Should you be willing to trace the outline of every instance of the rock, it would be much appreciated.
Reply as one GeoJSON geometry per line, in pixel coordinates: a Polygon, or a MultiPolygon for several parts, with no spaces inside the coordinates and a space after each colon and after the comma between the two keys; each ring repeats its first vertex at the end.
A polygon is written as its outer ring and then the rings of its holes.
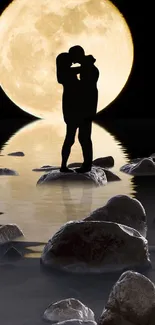
{"type": "Polygon", "coordinates": [[[138,176],[144,176],[155,175],[155,163],[152,158],[148,157],[150,158],[144,158],[142,159],[138,162],[132,162],[121,167],[120,170],[121,171],[127,173],[131,175],[138,176]]]}
{"type": "Polygon", "coordinates": [[[21,157],[26,155],[22,152],[20,151],[16,152],[13,152],[8,154],[8,156],[16,156],[21,157]]]}
{"type": "MultiPolygon", "coordinates": [[[[93,161],[93,165],[96,166],[104,168],[112,168],[114,165],[114,160],[112,156],[106,156],[108,157],[104,157],[98,158],[94,160],[93,161]]],[[[68,164],[68,168],[80,167],[82,164],[82,162],[74,162],[76,163],[72,163],[68,164]]]]}
{"type": "Polygon", "coordinates": [[[22,254],[13,244],[7,247],[6,248],[4,251],[3,256],[3,258],[12,259],[18,259],[22,257],[22,254]]]}
{"type": "Polygon", "coordinates": [[[93,221],[71,221],[62,226],[48,242],[45,246],[40,261],[44,266],[56,268],[69,272],[78,273],[99,273],[120,271],[132,268],[138,269],[139,268],[145,268],[150,267],[151,263],[149,257],[147,240],[134,229],[126,226],[111,222],[93,221]]]}
{"type": "Polygon", "coordinates": [[[18,176],[19,175],[18,172],[15,171],[7,168],[0,168],[0,175],[13,175],[18,176]]]}
{"type": "Polygon", "coordinates": [[[60,168],[61,167],[53,166],[45,165],[47,166],[43,166],[40,168],[36,168],[31,170],[33,171],[40,172],[46,171],[49,172],[47,171],[59,170],[60,168]]]}
{"type": "Polygon", "coordinates": [[[81,166],[82,164],[82,162],[77,162],[73,163],[68,164],[68,166],[66,167],[71,168],[76,168],[81,166]]]}
{"type": "Polygon", "coordinates": [[[94,160],[93,161],[93,165],[105,168],[112,168],[114,165],[114,160],[112,156],[106,156],[108,157],[104,157],[98,158],[94,160]]]}
{"type": "Polygon", "coordinates": [[[98,324],[94,321],[84,321],[73,319],[69,320],[56,323],[55,325],[96,325],[98,324]]]}
{"type": "Polygon", "coordinates": [[[120,181],[121,180],[117,175],[105,168],[103,168],[104,171],[106,175],[107,181],[108,182],[116,181],[120,181]]]}
{"type": "Polygon", "coordinates": [[[85,182],[90,182],[95,185],[98,186],[102,185],[106,185],[107,181],[107,179],[103,169],[98,167],[92,167],[91,171],[86,173],[75,173],[77,172],[69,173],[64,173],[59,171],[61,170],[53,170],[52,172],[42,175],[38,181],[37,184],[38,185],[44,184],[51,183],[54,181],[75,181],[73,182],[81,181],[87,183],[85,182]]]}
{"type": "Polygon", "coordinates": [[[9,224],[5,225],[0,225],[0,244],[6,243],[6,242],[14,240],[16,238],[21,237],[19,236],[24,236],[22,231],[19,229],[17,225],[13,224],[9,224]]]}
{"type": "Polygon", "coordinates": [[[155,320],[155,285],[147,278],[143,275],[139,273],[131,271],[126,271],[128,272],[123,273],[117,282],[114,286],[111,292],[107,303],[98,323],[100,325],[114,324],[125,325],[131,324],[136,325],[154,325],[153,321],[155,320]],[[111,323],[108,321],[111,319],[111,323]]]}
{"type": "Polygon", "coordinates": [[[88,321],[94,321],[94,314],[92,310],[87,307],[82,303],[78,300],[73,298],[67,298],[69,299],[62,300],[58,302],[52,304],[45,310],[44,315],[44,319],[52,322],[53,323],[61,322],[63,321],[75,319],[75,320],[88,321]]]}
{"type": "Polygon", "coordinates": [[[117,195],[108,200],[108,201],[106,205],[95,210],[87,217],[82,220],[87,221],[108,221],[126,225],[130,227],[135,229],[140,232],[140,234],[146,237],[147,231],[147,222],[146,213],[144,208],[140,202],[136,199],[130,197],[126,195],[117,195]]]}

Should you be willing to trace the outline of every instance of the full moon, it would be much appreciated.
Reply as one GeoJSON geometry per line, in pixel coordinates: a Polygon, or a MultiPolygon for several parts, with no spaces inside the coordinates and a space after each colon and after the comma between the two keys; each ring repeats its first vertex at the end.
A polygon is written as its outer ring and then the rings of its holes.
{"type": "Polygon", "coordinates": [[[82,46],[85,50],[86,54],[92,54],[96,59],[96,65],[100,71],[100,75],[98,83],[99,96],[98,105],[98,111],[102,110],[116,98],[123,88],[127,81],[130,74],[133,62],[134,52],[132,38],[129,28],[124,18],[117,8],[109,0],[34,0],[14,0],[6,9],[2,14],[0,18],[0,83],[3,90],[11,100],[23,110],[37,117],[46,119],[57,118],[61,117],[61,108],[62,86],[57,83],[55,61],[58,54],[67,50],[72,46],[77,44],[82,46]]]}

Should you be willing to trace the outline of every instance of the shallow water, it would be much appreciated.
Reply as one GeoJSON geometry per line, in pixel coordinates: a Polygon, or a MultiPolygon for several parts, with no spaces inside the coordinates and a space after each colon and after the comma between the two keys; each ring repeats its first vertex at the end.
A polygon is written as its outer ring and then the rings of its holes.
{"type": "MultiPolygon", "coordinates": [[[[36,186],[37,180],[44,173],[31,170],[46,165],[59,165],[61,148],[65,131],[63,123],[57,125],[43,121],[38,121],[28,125],[17,132],[2,146],[0,161],[0,167],[12,168],[19,172],[19,176],[0,176],[0,211],[5,213],[0,216],[0,223],[17,223],[25,235],[22,241],[33,242],[46,242],[62,224],[68,221],[81,219],[95,209],[102,206],[113,196],[119,194],[127,194],[140,200],[146,210],[148,229],[147,239],[148,238],[152,268],[144,273],[155,283],[155,177],[138,178],[127,175],[119,171],[119,168],[130,160],[130,152],[126,146],[103,128],[94,124],[92,135],[94,150],[94,158],[113,155],[116,164],[111,170],[120,177],[122,181],[109,183],[105,186],[97,188],[80,184],[66,183],[63,187],[60,183],[42,187],[36,186]],[[15,151],[24,151],[25,157],[11,157],[6,154],[15,151]]],[[[77,298],[94,310],[97,319],[100,315],[113,285],[118,279],[121,274],[96,275],[72,275],[56,272],[48,273],[40,267],[39,259],[43,246],[33,246],[29,244],[32,251],[26,254],[26,259],[1,265],[0,294],[0,314],[2,325],[38,325],[44,324],[41,318],[45,308],[51,303],[69,297],[77,298]]],[[[69,162],[75,162],[82,161],[81,150],[76,137],[76,141],[69,162]]],[[[139,142],[139,146],[144,144],[139,142]]]]}
{"type": "MultiPolygon", "coordinates": [[[[0,181],[0,210],[5,213],[0,216],[0,222],[3,223],[9,222],[18,224],[25,234],[25,241],[47,241],[52,235],[61,225],[70,220],[76,220],[81,219],[86,216],[95,209],[102,206],[113,196],[119,194],[133,195],[133,191],[131,184],[131,177],[120,172],[119,167],[128,161],[127,156],[120,144],[115,141],[112,135],[97,125],[93,125],[92,137],[94,148],[94,159],[100,157],[112,155],[115,161],[115,166],[111,170],[121,178],[121,182],[113,182],[98,188],[77,183],[55,184],[49,185],[43,187],[35,185],[43,172],[35,172],[31,170],[46,165],[60,165],[60,155],[65,131],[63,123],[57,126],[43,121],[38,121],[30,124],[12,136],[9,140],[3,147],[0,158],[0,167],[12,168],[18,172],[20,176],[1,176],[0,181]],[[25,157],[16,157],[8,156],[7,154],[16,151],[24,151],[25,157]]],[[[72,151],[69,162],[77,162],[82,161],[81,149],[77,139],[72,151]]]]}

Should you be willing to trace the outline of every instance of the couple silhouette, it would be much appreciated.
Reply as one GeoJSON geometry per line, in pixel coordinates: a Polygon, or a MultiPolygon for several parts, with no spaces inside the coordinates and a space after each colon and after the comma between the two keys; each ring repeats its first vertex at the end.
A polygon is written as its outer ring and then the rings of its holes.
{"type": "Polygon", "coordinates": [[[92,142],[91,139],[92,123],[97,111],[98,94],[97,83],[99,76],[99,71],[94,64],[96,60],[92,55],[86,55],[84,50],[81,46],[77,45],[70,48],[68,52],[61,53],[57,56],[56,60],[57,82],[63,85],[62,106],[64,120],[66,124],[66,134],[62,149],[62,161],[60,171],[69,173],[74,171],[67,167],[67,163],[71,150],[72,145],[74,144],[76,132],[79,128],[78,139],[81,145],[84,160],[80,168],[74,169],[78,173],[84,173],[90,171],[92,166],[93,154],[92,142]],[[79,63],[81,66],[74,66],[75,63],[79,63]]]}

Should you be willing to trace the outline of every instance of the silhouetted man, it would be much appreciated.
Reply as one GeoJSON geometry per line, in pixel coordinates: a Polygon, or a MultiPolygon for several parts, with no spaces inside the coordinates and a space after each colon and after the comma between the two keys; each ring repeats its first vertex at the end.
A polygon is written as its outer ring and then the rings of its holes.
{"type": "MultiPolygon", "coordinates": [[[[70,62],[76,63],[80,63],[81,67],[76,68],[69,66],[66,68],[60,69],[60,73],[62,72],[62,78],[58,78],[58,82],[62,83],[64,87],[63,100],[63,109],[64,119],[67,125],[67,130],[65,140],[62,149],[62,162],[61,166],[60,171],[65,172],[73,172],[66,167],[68,158],[70,154],[71,148],[75,140],[75,136],[77,128],[79,128],[78,138],[82,148],[83,155],[84,161],[81,167],[76,169],[76,172],[81,172],[79,173],[87,172],[91,170],[93,154],[91,136],[92,124],[92,120],[96,114],[98,97],[97,82],[99,77],[99,73],[98,69],[94,65],[95,60],[92,55],[86,57],[83,48],[77,45],[69,49],[69,54],[70,62]],[[77,76],[80,72],[80,82],[77,77],[77,76]]],[[[58,70],[58,63],[57,66],[57,76],[59,75],[58,70]]]]}

